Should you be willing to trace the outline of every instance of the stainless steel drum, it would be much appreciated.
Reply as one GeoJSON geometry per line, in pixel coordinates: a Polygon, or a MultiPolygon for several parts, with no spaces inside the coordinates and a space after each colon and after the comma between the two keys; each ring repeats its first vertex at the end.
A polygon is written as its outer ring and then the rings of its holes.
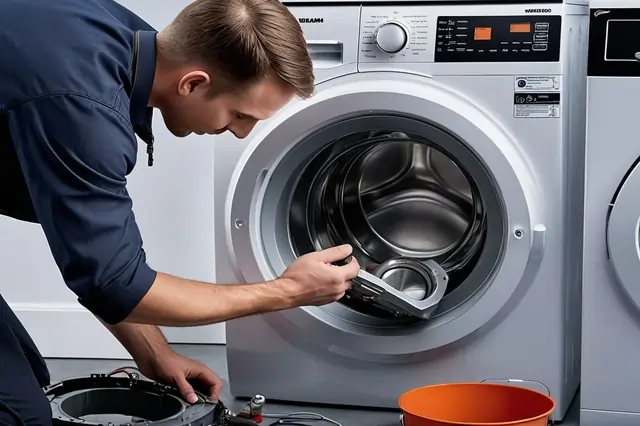
{"type": "MultiPolygon", "coordinates": [[[[398,132],[372,132],[351,135],[333,142],[307,166],[298,182],[292,202],[291,221],[306,220],[307,235],[315,251],[346,242],[354,246],[354,254],[362,268],[376,275],[377,266],[396,258],[411,259],[423,262],[430,261],[438,263],[449,276],[459,273],[477,256],[484,240],[486,224],[484,207],[474,180],[457,163],[439,150],[437,146],[428,140],[398,132]]],[[[429,294],[424,279],[417,278],[415,268],[392,268],[387,274],[378,275],[380,279],[410,297],[421,292],[423,298],[429,294]],[[414,282],[414,287],[406,286],[406,282],[414,282]],[[424,283],[416,287],[415,282],[424,283]]],[[[296,251],[309,246],[301,241],[299,245],[294,235],[292,242],[296,251]]],[[[449,291],[455,288],[455,280],[448,280],[449,291]]]]}

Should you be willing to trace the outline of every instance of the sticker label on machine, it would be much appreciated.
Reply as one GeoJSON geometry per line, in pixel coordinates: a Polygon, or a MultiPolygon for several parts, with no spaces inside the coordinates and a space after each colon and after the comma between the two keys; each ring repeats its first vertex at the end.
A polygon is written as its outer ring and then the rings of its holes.
{"type": "Polygon", "coordinates": [[[514,80],[514,118],[560,118],[561,114],[560,106],[561,90],[561,76],[516,76],[514,80]]]}

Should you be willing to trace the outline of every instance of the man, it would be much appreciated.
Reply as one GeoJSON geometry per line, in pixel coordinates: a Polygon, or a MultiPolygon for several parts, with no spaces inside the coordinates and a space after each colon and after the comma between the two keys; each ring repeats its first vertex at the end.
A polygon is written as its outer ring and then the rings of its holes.
{"type": "MultiPolygon", "coordinates": [[[[150,164],[153,160],[152,109],[159,109],[169,130],[179,138],[193,133],[213,135],[228,131],[244,139],[259,120],[268,119],[295,96],[306,98],[313,93],[314,76],[302,32],[296,20],[278,0],[195,0],[161,33],[113,0],[2,0],[0,8],[0,214],[20,220],[40,223],[66,284],[124,345],[147,377],[177,385],[186,400],[193,401],[193,385],[186,379],[195,379],[216,399],[222,382],[209,369],[172,351],[156,325],[195,326],[304,305],[319,305],[339,300],[360,268],[355,260],[343,267],[331,264],[350,255],[351,247],[338,247],[300,257],[275,281],[228,286],[196,282],[157,272],[147,265],[125,180],[134,166],[137,152],[136,134],[147,144],[150,164]]],[[[48,371],[37,349],[5,301],[0,298],[0,425],[51,425],[49,406],[40,388],[49,382],[48,371]]]]}

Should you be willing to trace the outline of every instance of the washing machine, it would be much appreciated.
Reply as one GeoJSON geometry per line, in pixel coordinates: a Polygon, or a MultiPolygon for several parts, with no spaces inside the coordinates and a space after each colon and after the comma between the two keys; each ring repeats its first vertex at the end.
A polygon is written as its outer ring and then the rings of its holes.
{"type": "Polygon", "coordinates": [[[640,94],[640,4],[636,1],[612,1],[592,0],[590,6],[590,24],[588,66],[588,95],[586,152],[583,290],[581,425],[592,426],[640,425],[640,401],[636,396],[640,390],[640,290],[640,259],[639,236],[640,214],[640,137],[637,130],[638,118],[637,98],[640,94]]]}
{"type": "Polygon", "coordinates": [[[528,387],[552,396],[558,404],[554,419],[562,419],[579,384],[580,334],[580,267],[582,226],[584,131],[588,6],[568,3],[405,3],[311,2],[287,3],[303,27],[315,69],[317,89],[312,99],[295,101],[255,129],[250,137],[240,141],[228,136],[215,141],[215,184],[216,274],[218,283],[256,282],[274,279],[299,255],[341,243],[351,243],[362,270],[343,300],[321,307],[304,307],[235,320],[225,325],[231,394],[242,397],[263,393],[268,399],[393,408],[402,392],[423,385],[447,382],[486,382],[528,387]]]}

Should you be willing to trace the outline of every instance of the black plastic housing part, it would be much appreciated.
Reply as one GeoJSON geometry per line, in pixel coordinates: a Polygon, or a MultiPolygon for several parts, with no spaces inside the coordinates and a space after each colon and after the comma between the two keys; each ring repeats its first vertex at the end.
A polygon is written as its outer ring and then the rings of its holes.
{"type": "Polygon", "coordinates": [[[54,426],[83,424],[89,426],[145,425],[160,426],[213,426],[256,425],[256,423],[235,417],[222,403],[213,401],[203,394],[196,391],[199,401],[194,404],[189,404],[183,400],[177,388],[146,380],[130,377],[116,377],[105,374],[93,374],[87,377],[68,379],[44,388],[51,405],[54,426]],[[103,418],[93,420],[91,416],[112,416],[123,420],[107,420],[103,418]]]}

